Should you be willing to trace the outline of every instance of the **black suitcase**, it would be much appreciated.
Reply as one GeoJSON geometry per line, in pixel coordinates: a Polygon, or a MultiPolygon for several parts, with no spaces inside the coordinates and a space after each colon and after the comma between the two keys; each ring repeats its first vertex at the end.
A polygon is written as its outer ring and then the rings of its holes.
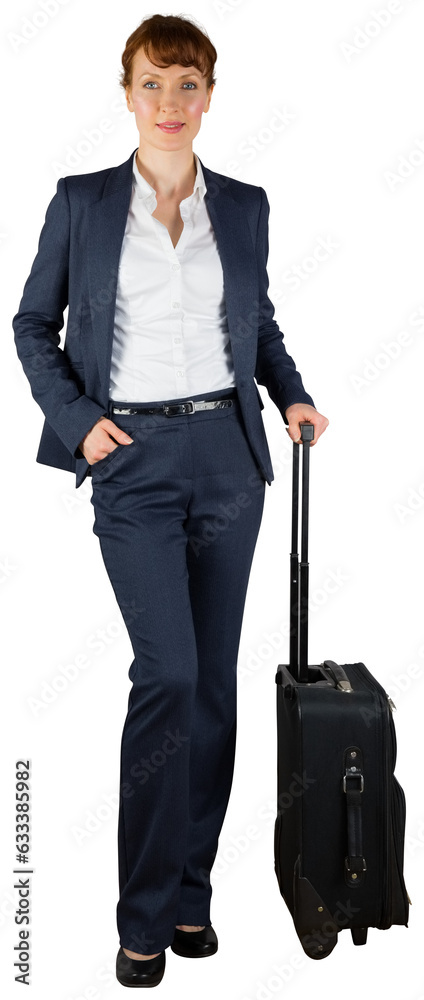
{"type": "Polygon", "coordinates": [[[354,945],[366,944],[368,927],[387,929],[393,924],[408,925],[409,901],[403,877],[403,861],[406,809],[404,793],[394,774],[396,758],[396,739],[391,700],[363,663],[339,665],[327,659],[323,664],[308,667],[308,526],[310,441],[313,437],[313,424],[301,424],[302,445],[293,443],[292,549],[290,557],[290,665],[279,665],[276,673],[278,762],[277,769],[277,813],[274,836],[275,871],[280,891],[291,914],[304,951],[311,959],[323,959],[334,950],[340,929],[350,928],[354,945]],[[302,451],[302,518],[300,563],[298,555],[299,447],[302,451]]]}

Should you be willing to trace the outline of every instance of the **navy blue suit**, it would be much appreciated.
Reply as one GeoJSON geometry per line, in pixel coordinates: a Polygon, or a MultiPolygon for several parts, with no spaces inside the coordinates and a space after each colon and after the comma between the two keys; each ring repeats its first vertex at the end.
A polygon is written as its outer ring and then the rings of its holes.
{"type": "Polygon", "coordinates": [[[128,674],[132,684],[122,736],[118,836],[119,897],[116,914],[121,946],[141,954],[159,953],[172,942],[175,925],[210,925],[211,873],[232,784],[236,739],[236,691],[237,661],[246,591],[263,509],[265,485],[274,479],[255,379],[265,386],[285,419],[285,409],[294,402],[314,403],[287,353],[267,295],[268,201],[262,188],[235,180],[202,167],[207,188],[205,197],[223,268],[225,297],[237,389],[193,395],[192,399],[232,397],[231,406],[168,417],[162,414],[114,414],[108,393],[118,266],[132,188],[133,153],[121,166],[60,180],[47,212],[39,247],[14,323],[17,350],[33,392],[46,417],[37,458],[41,462],[75,472],[77,487],[89,473],[92,478],[93,529],[135,653],[128,674]],[[103,413],[132,437],[132,444],[120,444],[91,467],[79,450],[79,443],[103,413]],[[59,347],[64,311],[70,305],[65,343],[59,347]]]}
{"type": "MultiPolygon", "coordinates": [[[[17,350],[32,391],[46,417],[37,457],[39,462],[76,472],[76,486],[82,484],[90,467],[77,445],[107,408],[118,266],[132,189],[133,152],[122,165],[58,180],[57,191],[48,207],[38,249],[13,326],[17,350]],[[65,307],[70,304],[64,350],[58,350],[65,307]]],[[[263,477],[270,483],[274,476],[261,413],[262,404],[254,380],[264,385],[283,417],[286,407],[297,402],[315,404],[304,388],[292,358],[287,354],[267,291],[268,226],[269,206],[265,190],[207,169],[200,160],[207,188],[205,200],[215,234],[223,270],[226,307],[236,382],[246,432],[263,477]]]]}

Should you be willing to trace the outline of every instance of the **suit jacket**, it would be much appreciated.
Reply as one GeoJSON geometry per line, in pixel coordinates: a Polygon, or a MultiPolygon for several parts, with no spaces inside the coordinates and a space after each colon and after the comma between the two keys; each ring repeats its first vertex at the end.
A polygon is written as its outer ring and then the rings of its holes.
{"type": "MultiPolygon", "coordinates": [[[[133,152],[123,164],[94,172],[61,178],[48,208],[35,257],[13,325],[17,351],[35,398],[45,416],[36,461],[75,472],[77,488],[91,470],[78,445],[100,416],[107,412],[118,268],[132,189],[133,152]],[[65,340],[60,339],[66,307],[69,306],[65,340]]],[[[264,189],[212,171],[200,161],[207,187],[205,198],[223,269],[225,299],[236,384],[245,428],[262,477],[270,484],[274,476],[261,411],[263,405],[255,380],[264,385],[284,418],[286,407],[297,402],[315,404],[306,392],[292,357],[287,354],[267,291],[269,283],[267,273],[269,204],[264,189]]]]}

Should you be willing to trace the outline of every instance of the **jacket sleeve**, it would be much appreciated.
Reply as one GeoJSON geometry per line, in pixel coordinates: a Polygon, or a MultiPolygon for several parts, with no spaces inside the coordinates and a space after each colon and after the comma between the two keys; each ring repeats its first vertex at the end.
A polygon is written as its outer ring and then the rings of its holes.
{"type": "Polygon", "coordinates": [[[32,395],[41,408],[48,422],[74,457],[82,457],[77,445],[106,410],[81,392],[75,380],[65,352],[60,346],[60,332],[64,324],[64,311],[68,304],[68,286],[70,223],[70,209],[65,179],[61,178],[58,182],[56,192],[47,209],[44,225],[40,235],[37,253],[23,291],[19,309],[12,322],[17,353],[30,384],[32,395]]]}
{"type": "Polygon", "coordinates": [[[289,424],[285,414],[287,407],[295,403],[306,403],[315,407],[312,397],[305,391],[300,373],[297,370],[293,358],[287,353],[283,340],[283,334],[274,318],[275,309],[267,294],[269,283],[267,268],[269,245],[268,228],[270,208],[266,193],[261,187],[261,202],[256,239],[256,253],[258,265],[259,289],[258,347],[255,374],[256,381],[265,386],[271,398],[282,414],[284,421],[289,424]]]}

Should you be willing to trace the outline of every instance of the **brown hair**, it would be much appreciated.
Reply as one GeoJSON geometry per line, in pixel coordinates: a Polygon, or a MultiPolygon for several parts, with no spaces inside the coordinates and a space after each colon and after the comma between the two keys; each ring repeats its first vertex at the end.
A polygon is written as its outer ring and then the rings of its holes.
{"type": "Polygon", "coordinates": [[[217,59],[217,52],[209,38],[193,21],[178,15],[166,15],[156,14],[144,19],[139,26],[128,38],[122,57],[123,70],[119,82],[124,89],[132,83],[132,65],[134,56],[139,49],[143,48],[148,59],[156,65],[166,67],[175,64],[186,66],[194,66],[205,76],[208,88],[215,83],[214,66],[217,59]]]}

